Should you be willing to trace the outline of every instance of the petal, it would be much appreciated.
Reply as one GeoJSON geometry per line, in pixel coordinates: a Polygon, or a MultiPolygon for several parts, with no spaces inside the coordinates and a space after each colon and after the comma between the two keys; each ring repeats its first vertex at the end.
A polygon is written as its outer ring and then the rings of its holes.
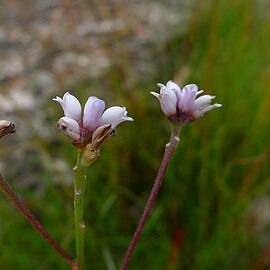
{"type": "Polygon", "coordinates": [[[56,96],[57,97],[53,98],[53,101],[55,101],[59,103],[61,105],[64,112],[64,115],[67,116],[68,112],[67,111],[65,102],[60,97],[56,96]]]}
{"type": "Polygon", "coordinates": [[[185,90],[190,92],[193,93],[195,92],[196,94],[198,90],[198,86],[195,84],[190,84],[186,85],[183,89],[184,90],[185,88],[185,90]]]}
{"type": "Polygon", "coordinates": [[[196,96],[198,88],[197,85],[193,84],[188,84],[190,85],[186,85],[182,90],[180,100],[178,103],[178,107],[180,111],[186,112],[190,112],[194,111],[194,103],[196,96]]]}
{"type": "Polygon", "coordinates": [[[165,87],[165,85],[161,83],[157,83],[157,86],[161,88],[165,87]]]}
{"type": "Polygon", "coordinates": [[[66,92],[63,97],[63,99],[57,96],[57,97],[53,99],[53,100],[57,102],[62,106],[64,113],[65,116],[73,119],[77,121],[79,121],[81,118],[81,107],[80,103],[76,97],[72,95],[68,92],[66,92]]]}
{"type": "Polygon", "coordinates": [[[217,103],[212,105],[210,105],[211,101],[216,98],[214,97],[216,96],[204,95],[195,100],[195,106],[196,108],[195,117],[199,118],[200,117],[206,112],[207,112],[216,108],[222,107],[222,105],[217,103]]]}
{"type": "Polygon", "coordinates": [[[91,120],[91,109],[94,101],[98,100],[98,98],[94,96],[90,96],[87,101],[84,107],[83,120],[83,126],[88,126],[88,124],[91,120]]]}
{"type": "Polygon", "coordinates": [[[83,126],[90,131],[94,131],[98,126],[101,118],[101,116],[105,108],[105,102],[102,100],[95,97],[90,97],[87,102],[84,109],[83,122],[83,126]]]}
{"type": "Polygon", "coordinates": [[[212,105],[209,105],[202,110],[201,113],[204,114],[206,112],[213,110],[213,109],[222,107],[222,104],[218,104],[216,103],[212,105]]]}
{"type": "Polygon", "coordinates": [[[195,100],[195,105],[196,109],[200,109],[201,110],[203,109],[211,103],[211,102],[215,97],[216,96],[204,95],[200,97],[195,100]]]}
{"type": "Polygon", "coordinates": [[[169,80],[166,85],[166,87],[172,90],[175,89],[173,90],[181,91],[180,87],[174,82],[171,80],[169,80]]]}
{"type": "Polygon", "coordinates": [[[78,121],[81,120],[81,105],[77,98],[69,93],[68,91],[64,96],[63,99],[65,103],[67,111],[69,115],[64,115],[78,121]]]}
{"type": "Polygon", "coordinates": [[[78,122],[71,118],[67,117],[63,117],[61,118],[60,118],[57,124],[57,127],[59,131],[63,133],[73,141],[76,141],[80,139],[80,128],[78,122]]]}
{"type": "Polygon", "coordinates": [[[113,106],[104,111],[104,112],[102,115],[100,123],[102,125],[110,124],[111,125],[113,129],[119,124],[122,122],[127,121],[133,121],[133,119],[132,118],[127,116],[127,114],[126,107],[114,106],[113,106]]]}
{"type": "Polygon", "coordinates": [[[160,90],[160,94],[153,92],[151,92],[151,94],[158,98],[160,102],[162,111],[167,117],[171,117],[175,115],[177,111],[177,107],[178,97],[180,97],[181,91],[178,85],[172,81],[168,81],[166,85],[166,86],[160,83],[156,84],[161,88],[160,90]]]}
{"type": "Polygon", "coordinates": [[[151,91],[150,93],[157,98],[160,99],[160,94],[159,93],[153,92],[151,91]]]}
{"type": "Polygon", "coordinates": [[[167,82],[166,87],[172,91],[174,91],[176,95],[178,102],[180,101],[181,91],[180,87],[174,82],[170,80],[170,81],[167,82]]]}
{"type": "Polygon", "coordinates": [[[197,96],[203,93],[204,91],[203,90],[199,90],[198,92],[197,90],[196,96],[197,96]]]}
{"type": "Polygon", "coordinates": [[[170,90],[166,88],[163,88],[161,89],[160,100],[162,110],[167,117],[170,117],[176,114],[177,110],[177,97],[174,91],[170,90]]]}

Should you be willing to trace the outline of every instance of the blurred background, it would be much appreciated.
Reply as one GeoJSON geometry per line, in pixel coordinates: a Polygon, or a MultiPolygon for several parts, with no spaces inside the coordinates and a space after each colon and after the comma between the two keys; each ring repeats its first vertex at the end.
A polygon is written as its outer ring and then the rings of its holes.
{"type": "MultiPolygon", "coordinates": [[[[165,0],[154,1],[92,0],[22,0],[1,0],[0,21],[0,118],[12,121],[16,124],[18,134],[1,139],[0,156],[0,169],[9,183],[20,195],[49,232],[74,256],[72,169],[76,161],[76,151],[67,138],[55,130],[56,123],[63,113],[59,105],[53,102],[51,98],[69,91],[84,102],[90,94],[106,100],[107,106],[125,105],[134,122],[126,122],[117,128],[117,135],[103,144],[100,158],[88,171],[86,211],[86,254],[88,269],[118,269],[145,203],[160,163],[164,147],[170,137],[170,127],[160,108],[159,103],[149,92],[158,90],[156,82],[164,83],[172,79],[181,85],[195,83],[207,93],[217,95],[216,101],[223,104],[223,108],[210,113],[183,129],[179,146],[166,176],[165,182],[130,265],[130,269],[138,270],[219,269],[270,269],[270,145],[269,140],[270,88],[270,0],[165,0]]],[[[0,193],[0,270],[25,270],[70,269],[65,263],[30,226],[0,193]]]]}

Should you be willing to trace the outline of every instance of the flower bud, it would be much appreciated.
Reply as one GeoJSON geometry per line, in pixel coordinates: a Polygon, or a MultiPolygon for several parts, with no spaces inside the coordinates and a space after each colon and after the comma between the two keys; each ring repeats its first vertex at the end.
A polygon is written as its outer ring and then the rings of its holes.
{"type": "Polygon", "coordinates": [[[1,130],[10,126],[11,124],[9,121],[5,120],[0,120],[0,130],[1,130]]]}
{"type": "Polygon", "coordinates": [[[8,121],[4,120],[0,120],[0,138],[1,138],[6,135],[8,134],[15,133],[16,131],[15,125],[12,123],[8,121]]]}
{"type": "Polygon", "coordinates": [[[77,141],[81,138],[80,133],[80,129],[79,124],[75,120],[68,117],[64,117],[60,118],[57,124],[57,127],[59,131],[63,133],[73,141],[77,141]]]}

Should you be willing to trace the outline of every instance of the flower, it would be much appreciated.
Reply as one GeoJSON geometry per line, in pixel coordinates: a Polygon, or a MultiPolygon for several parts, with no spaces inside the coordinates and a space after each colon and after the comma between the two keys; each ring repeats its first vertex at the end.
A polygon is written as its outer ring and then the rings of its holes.
{"type": "Polygon", "coordinates": [[[76,97],[67,92],[66,92],[62,98],[58,97],[52,99],[57,102],[62,106],[65,116],[59,119],[56,127],[62,132],[79,148],[84,148],[87,144],[92,143],[98,148],[102,141],[112,134],[117,125],[125,121],[133,121],[132,117],[128,117],[126,107],[114,106],[105,110],[105,102],[102,100],[94,96],[90,96],[87,101],[82,112],[82,108],[80,103],[76,97]],[[92,141],[94,137],[95,142],[92,141]]]}
{"type": "Polygon", "coordinates": [[[203,116],[204,113],[214,109],[223,106],[220,104],[210,104],[215,97],[216,96],[204,95],[198,97],[204,90],[198,90],[198,86],[195,84],[188,84],[181,90],[179,86],[174,82],[170,80],[166,85],[160,83],[156,84],[160,87],[160,93],[152,92],[150,93],[159,99],[162,110],[171,122],[183,125],[187,123],[195,120],[203,116]]]}

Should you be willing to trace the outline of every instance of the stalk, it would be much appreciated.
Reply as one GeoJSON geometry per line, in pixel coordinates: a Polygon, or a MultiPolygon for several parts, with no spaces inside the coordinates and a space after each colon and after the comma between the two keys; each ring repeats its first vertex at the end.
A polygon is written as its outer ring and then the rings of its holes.
{"type": "Polygon", "coordinates": [[[0,175],[0,185],[2,189],[2,190],[6,195],[9,200],[19,211],[26,219],[37,231],[51,246],[60,256],[64,258],[64,260],[68,263],[72,270],[78,270],[76,261],[60,246],[57,242],[47,231],[41,224],[34,216],[27,207],[20,199],[18,196],[8,184],[1,174],[0,175]]]}
{"type": "Polygon", "coordinates": [[[166,171],[175,151],[179,141],[180,141],[179,136],[181,128],[178,124],[172,127],[171,137],[169,142],[166,146],[161,164],[159,169],[153,186],[146,204],[142,215],[141,216],[136,229],[134,233],[131,241],[126,252],[120,268],[122,270],[126,270],[133,254],[135,248],[140,238],[143,229],[146,222],[147,221],[152,209],[155,202],[158,194],[163,182],[166,171]]]}
{"type": "MultiPolygon", "coordinates": [[[[25,218],[33,227],[50,245],[70,266],[72,270],[78,270],[77,262],[65,251],[34,216],[29,209],[22,201],[12,188],[9,185],[2,175],[0,173],[0,185],[1,189],[6,196],[13,205],[25,218]]],[[[0,139],[5,136],[17,132],[14,124],[5,120],[0,120],[0,139]]]]}
{"type": "Polygon", "coordinates": [[[85,230],[85,225],[83,216],[84,214],[84,201],[85,189],[86,175],[86,171],[87,167],[82,164],[82,152],[78,150],[78,154],[77,163],[74,169],[74,176],[75,180],[74,185],[74,209],[75,229],[76,247],[77,261],[79,269],[80,270],[85,270],[85,257],[84,252],[85,230]]]}

